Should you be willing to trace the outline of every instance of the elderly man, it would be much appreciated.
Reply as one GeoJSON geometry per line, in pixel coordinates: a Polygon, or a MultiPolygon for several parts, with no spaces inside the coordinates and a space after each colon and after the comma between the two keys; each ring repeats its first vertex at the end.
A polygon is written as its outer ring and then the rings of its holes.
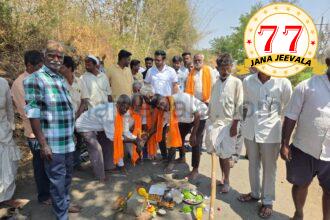
{"type": "Polygon", "coordinates": [[[45,172],[44,165],[43,161],[40,156],[40,148],[37,140],[32,130],[31,125],[29,120],[26,116],[24,109],[25,105],[25,94],[23,85],[23,81],[33,73],[40,69],[43,64],[43,54],[38,51],[33,50],[31,51],[27,51],[24,55],[24,61],[26,69],[14,82],[11,89],[11,92],[16,109],[22,119],[23,123],[24,131],[24,136],[26,137],[28,145],[31,151],[33,157],[32,159],[34,175],[35,180],[37,188],[38,202],[45,204],[51,204],[49,189],[49,180],[45,172]]]}
{"type": "Polygon", "coordinates": [[[126,172],[124,168],[124,148],[123,141],[129,143],[139,144],[140,139],[132,134],[129,129],[129,115],[127,112],[131,105],[131,99],[126,95],[120,95],[116,103],[111,103],[101,104],[83,113],[76,121],[76,130],[81,133],[86,140],[89,154],[94,173],[96,177],[99,181],[103,182],[107,180],[105,173],[106,170],[110,170],[114,164],[119,166],[123,172],[126,172]]]}
{"type": "Polygon", "coordinates": [[[276,170],[277,166],[276,162],[279,155],[281,139],[281,117],[283,110],[289,101],[292,93],[292,89],[290,81],[285,78],[273,78],[263,73],[253,69],[256,73],[245,78],[243,82],[244,98],[244,103],[247,113],[242,128],[242,134],[245,139],[245,144],[249,160],[249,174],[251,193],[241,195],[238,199],[242,202],[256,201],[260,199],[260,193],[262,205],[259,211],[259,217],[266,218],[272,215],[272,206],[275,199],[275,188],[276,170]],[[260,175],[261,163],[263,171],[262,187],[260,187],[260,175]]]}
{"type": "Polygon", "coordinates": [[[208,103],[210,98],[211,92],[212,87],[216,80],[215,75],[211,67],[204,65],[204,55],[202,54],[196,54],[194,57],[193,61],[194,67],[192,71],[188,74],[186,82],[185,92],[194,96],[201,101],[205,103],[208,103]]]}
{"type": "MultiPolygon", "coordinates": [[[[204,126],[200,127],[200,121],[201,117],[204,118],[207,112],[207,106],[203,103],[194,97],[186,93],[179,93],[169,97],[159,96],[157,98],[157,108],[161,111],[166,114],[164,118],[168,119],[168,129],[166,129],[166,146],[168,150],[168,165],[165,170],[165,172],[170,172],[174,167],[174,162],[175,158],[176,148],[180,149],[181,158],[184,158],[183,143],[185,137],[191,129],[190,144],[193,148],[192,154],[192,161],[193,171],[187,176],[191,179],[195,179],[198,174],[198,167],[200,156],[200,152],[195,149],[200,149],[196,146],[200,145],[202,140],[198,139],[199,135],[198,134],[203,132],[204,126]]],[[[161,132],[158,129],[157,133],[161,132]]]]}
{"type": "Polygon", "coordinates": [[[110,102],[112,102],[112,91],[110,87],[110,85],[107,78],[105,74],[99,71],[100,70],[96,67],[99,65],[99,61],[96,57],[92,55],[88,55],[85,59],[85,64],[86,72],[81,76],[81,80],[82,82],[85,86],[87,90],[87,93],[89,97],[88,102],[88,109],[90,109],[94,107],[99,104],[110,102]]]}
{"type": "Polygon", "coordinates": [[[243,89],[242,82],[237,78],[231,75],[233,66],[233,60],[230,54],[224,53],[217,58],[217,69],[220,73],[220,77],[216,82],[212,89],[209,107],[210,124],[212,129],[206,133],[210,133],[215,131],[215,135],[218,140],[214,143],[218,146],[214,146],[220,159],[220,166],[222,173],[223,181],[221,181],[221,193],[227,193],[230,188],[229,180],[230,168],[230,159],[236,152],[235,146],[236,147],[238,131],[238,124],[241,119],[241,116],[243,104],[243,89]]]}
{"type": "Polygon", "coordinates": [[[133,95],[132,94],[132,85],[134,81],[134,80],[133,76],[129,67],[132,54],[131,52],[124,50],[120,50],[118,54],[118,56],[117,63],[112,65],[109,69],[108,68],[107,74],[112,90],[112,94],[115,101],[120,95],[125,94],[129,96],[133,95]]]}
{"type": "Polygon", "coordinates": [[[323,200],[323,219],[326,220],[330,219],[330,128],[330,47],[326,52],[326,63],[328,67],[325,75],[315,75],[308,79],[300,83],[296,87],[286,110],[285,118],[283,128],[281,155],[286,162],[287,170],[287,180],[293,184],[292,191],[292,195],[296,211],[293,218],[295,220],[303,219],[303,209],[307,195],[309,186],[316,175],[323,190],[322,202],[323,200]],[[296,124],[296,132],[291,145],[289,145],[292,132],[296,124]]]}
{"type": "Polygon", "coordinates": [[[24,80],[25,99],[26,103],[25,109],[27,116],[30,120],[31,126],[40,146],[40,152],[43,159],[46,173],[50,181],[50,193],[52,201],[53,209],[57,219],[64,220],[68,219],[68,212],[70,201],[70,196],[69,194],[71,182],[73,165],[73,154],[75,147],[73,139],[74,125],[74,112],[70,96],[63,77],[59,74],[59,70],[63,62],[64,50],[61,44],[55,41],[48,41],[45,53],[45,58],[44,65],[41,69],[34,73],[24,80]]]}

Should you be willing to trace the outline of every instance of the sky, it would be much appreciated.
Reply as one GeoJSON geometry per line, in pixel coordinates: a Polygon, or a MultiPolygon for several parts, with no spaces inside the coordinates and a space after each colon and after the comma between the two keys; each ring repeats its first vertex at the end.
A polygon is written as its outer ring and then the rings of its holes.
{"type": "MultiPolygon", "coordinates": [[[[249,12],[252,6],[259,2],[263,2],[263,5],[267,4],[269,0],[197,0],[190,0],[191,8],[195,8],[196,20],[196,26],[198,30],[203,34],[202,38],[197,45],[197,49],[210,48],[210,41],[217,37],[224,36],[228,35],[232,33],[232,27],[238,26],[239,22],[239,18],[241,14],[249,12]]],[[[324,18],[323,24],[330,24],[330,0],[299,0],[296,4],[307,12],[313,19],[315,24],[320,24],[322,15],[324,18]]]]}

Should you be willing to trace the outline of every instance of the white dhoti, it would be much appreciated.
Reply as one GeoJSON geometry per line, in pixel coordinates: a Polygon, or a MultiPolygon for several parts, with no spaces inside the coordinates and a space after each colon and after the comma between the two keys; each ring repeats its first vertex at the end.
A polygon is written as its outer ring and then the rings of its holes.
{"type": "Polygon", "coordinates": [[[230,130],[231,124],[227,124],[220,122],[216,122],[214,123],[209,123],[209,125],[206,129],[206,134],[205,141],[207,148],[207,152],[211,153],[215,152],[220,158],[225,159],[229,158],[237,152],[236,146],[237,144],[237,136],[233,137],[230,137],[230,130]]]}
{"type": "Polygon", "coordinates": [[[20,157],[20,151],[16,145],[12,137],[12,132],[7,121],[3,121],[5,122],[0,122],[0,202],[6,201],[11,199],[14,193],[15,189],[15,180],[17,172],[18,164],[20,157]]]}

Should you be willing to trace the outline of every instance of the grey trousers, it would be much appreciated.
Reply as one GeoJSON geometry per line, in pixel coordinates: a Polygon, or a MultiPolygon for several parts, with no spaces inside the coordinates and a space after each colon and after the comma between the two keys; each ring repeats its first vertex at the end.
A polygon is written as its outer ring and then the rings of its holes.
{"type": "Polygon", "coordinates": [[[113,142],[109,139],[108,139],[103,131],[99,132],[83,132],[82,134],[85,140],[86,140],[89,157],[93,168],[94,175],[99,179],[104,179],[105,177],[105,170],[109,170],[115,167],[113,163],[113,142]]]}
{"type": "Polygon", "coordinates": [[[261,198],[263,204],[268,205],[272,205],[275,198],[275,185],[277,164],[277,160],[279,155],[280,147],[280,143],[258,143],[257,142],[246,139],[244,140],[249,160],[249,175],[252,197],[257,198],[261,198]],[[261,164],[262,166],[262,183],[261,185],[260,178],[261,164]]]}

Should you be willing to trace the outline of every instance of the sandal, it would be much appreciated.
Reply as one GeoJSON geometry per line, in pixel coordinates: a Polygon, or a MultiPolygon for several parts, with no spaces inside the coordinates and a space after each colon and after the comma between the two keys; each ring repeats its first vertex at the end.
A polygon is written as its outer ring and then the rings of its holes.
{"type": "Polygon", "coordinates": [[[271,205],[265,205],[263,204],[260,209],[259,212],[259,217],[266,219],[270,217],[272,215],[273,211],[273,206],[271,205]]]}
{"type": "Polygon", "coordinates": [[[237,199],[241,202],[255,202],[259,201],[259,198],[254,198],[251,193],[247,193],[249,194],[241,194],[237,199]]]}

